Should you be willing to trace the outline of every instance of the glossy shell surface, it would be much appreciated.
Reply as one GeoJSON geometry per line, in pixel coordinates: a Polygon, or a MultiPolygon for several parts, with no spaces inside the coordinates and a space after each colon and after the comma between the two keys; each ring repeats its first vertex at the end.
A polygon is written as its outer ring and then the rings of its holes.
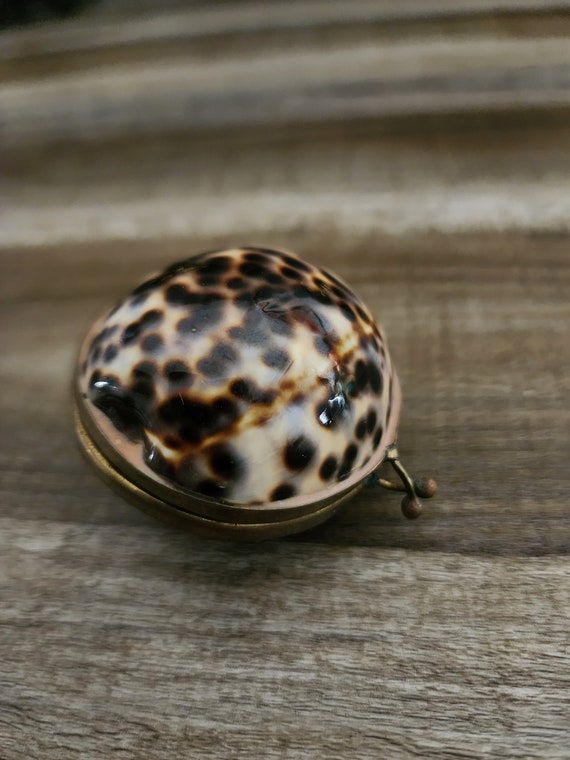
{"type": "Polygon", "coordinates": [[[392,402],[395,378],[385,340],[368,309],[340,278],[289,253],[257,248],[239,248],[205,253],[175,264],[142,283],[91,328],[81,348],[76,379],[76,397],[117,468],[141,473],[149,481],[218,502],[251,508],[316,501],[348,481],[356,482],[379,465],[394,434],[398,410],[392,402]]]}

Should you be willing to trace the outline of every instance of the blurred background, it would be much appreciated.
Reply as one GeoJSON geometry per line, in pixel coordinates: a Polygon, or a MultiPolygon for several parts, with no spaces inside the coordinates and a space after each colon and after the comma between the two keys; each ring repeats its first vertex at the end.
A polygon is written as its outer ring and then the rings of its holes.
{"type": "Polygon", "coordinates": [[[185,237],[307,244],[312,239],[356,242],[415,233],[568,229],[568,208],[569,4],[520,0],[390,0],[224,2],[125,0],[39,0],[5,3],[0,51],[2,86],[0,96],[4,202],[0,231],[5,245],[29,245],[87,241],[185,237]],[[50,22],[22,25],[25,18],[50,22]]]}
{"type": "Polygon", "coordinates": [[[570,356],[570,1],[558,0],[161,0],[5,0],[0,5],[0,553],[7,611],[0,650],[9,719],[0,725],[0,754],[9,758],[101,757],[100,744],[122,748],[131,757],[185,756],[189,745],[205,758],[234,757],[482,757],[569,757],[568,652],[570,356]],[[346,278],[384,326],[405,394],[398,449],[411,472],[436,476],[441,491],[413,525],[400,518],[397,499],[363,489],[330,524],[288,541],[241,548],[200,543],[140,515],[95,480],[78,454],[70,417],[69,386],[78,345],[91,321],[150,272],[200,251],[237,243],[288,248],[346,278]]]}

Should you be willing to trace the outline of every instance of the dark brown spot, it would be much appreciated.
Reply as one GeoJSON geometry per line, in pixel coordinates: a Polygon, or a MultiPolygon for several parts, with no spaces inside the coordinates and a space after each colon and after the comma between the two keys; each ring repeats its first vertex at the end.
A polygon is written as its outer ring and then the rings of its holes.
{"type": "Polygon", "coordinates": [[[304,275],[297,270],[287,266],[281,268],[281,273],[286,278],[299,281],[304,279],[304,275]]]}
{"type": "Polygon", "coordinates": [[[330,294],[326,289],[322,288],[317,288],[313,293],[315,299],[320,303],[324,305],[329,305],[333,303],[333,300],[330,294]]]}
{"type": "Polygon", "coordinates": [[[343,301],[346,297],[347,295],[347,291],[342,289],[337,286],[333,286],[331,289],[332,293],[339,299],[343,301]]]}
{"type": "Polygon", "coordinates": [[[205,479],[196,485],[196,491],[211,498],[223,498],[227,493],[226,485],[215,480],[211,479],[205,479]]]}
{"type": "Polygon", "coordinates": [[[142,315],[139,321],[141,328],[154,327],[158,325],[162,321],[163,317],[163,312],[157,309],[153,309],[146,312],[142,315]]]}
{"type": "Polygon", "coordinates": [[[230,390],[233,395],[238,398],[246,400],[251,400],[251,397],[253,388],[253,384],[249,381],[242,378],[240,378],[233,381],[230,386],[230,390]]]}
{"type": "Polygon", "coordinates": [[[158,409],[158,413],[160,417],[165,423],[170,424],[176,423],[180,421],[191,421],[194,419],[199,424],[209,423],[211,420],[211,410],[210,406],[185,396],[179,393],[162,403],[158,409]]]}
{"type": "Polygon", "coordinates": [[[276,272],[268,271],[266,275],[265,274],[265,279],[268,284],[281,286],[282,289],[285,284],[284,278],[276,272]]]}
{"type": "Polygon", "coordinates": [[[179,426],[179,433],[181,437],[186,443],[194,445],[200,444],[207,434],[203,429],[190,423],[179,426]]]}
{"type": "Polygon", "coordinates": [[[190,316],[180,319],[176,325],[176,329],[179,333],[184,334],[189,334],[193,332],[197,332],[198,329],[194,318],[190,316]]]}
{"type": "Polygon", "coordinates": [[[135,378],[144,378],[146,379],[155,377],[156,371],[156,365],[151,361],[140,361],[132,370],[132,376],[135,378]]]}
{"type": "Polygon", "coordinates": [[[262,312],[256,308],[246,312],[241,328],[242,329],[240,340],[250,345],[258,346],[266,342],[268,335],[265,325],[266,320],[261,316],[262,312]]]}
{"type": "Polygon", "coordinates": [[[343,457],[337,476],[338,480],[344,480],[350,475],[353,465],[358,453],[358,447],[353,442],[346,447],[343,457]]]}
{"type": "Polygon", "coordinates": [[[228,271],[232,265],[233,261],[231,257],[222,255],[214,256],[208,259],[203,263],[201,263],[198,270],[200,273],[209,275],[216,274],[222,274],[228,271]]]}
{"type": "Polygon", "coordinates": [[[221,300],[215,297],[208,303],[196,306],[190,315],[179,320],[176,326],[177,331],[182,334],[191,334],[214,326],[221,318],[223,311],[223,304],[221,300]]]}
{"type": "Polygon", "coordinates": [[[207,274],[201,276],[199,280],[199,286],[202,288],[208,288],[217,285],[219,282],[219,275],[215,274],[207,274]]]}
{"type": "Polygon", "coordinates": [[[276,348],[270,348],[263,355],[263,362],[268,367],[280,370],[285,369],[290,364],[291,360],[289,354],[284,350],[276,348]]]}
{"type": "Polygon", "coordinates": [[[370,409],[366,418],[366,422],[367,434],[371,435],[376,425],[377,418],[377,414],[374,409],[370,409]]]}
{"type": "Polygon", "coordinates": [[[137,377],[133,382],[131,386],[131,393],[135,396],[148,401],[154,397],[155,391],[155,385],[152,378],[137,377]]]}
{"type": "Polygon", "coordinates": [[[286,254],[282,254],[281,257],[284,262],[290,267],[297,269],[304,272],[309,272],[314,268],[309,265],[296,257],[286,254]]]}
{"type": "Polygon", "coordinates": [[[220,397],[213,401],[214,412],[219,419],[231,421],[237,416],[237,409],[235,403],[230,398],[220,397]]]}
{"type": "Polygon", "coordinates": [[[278,294],[273,286],[266,284],[259,287],[254,291],[253,296],[254,300],[259,303],[260,302],[266,301],[272,298],[278,294]]]}
{"type": "Polygon", "coordinates": [[[309,465],[313,458],[315,453],[315,447],[309,439],[304,436],[299,436],[288,443],[285,450],[285,462],[288,468],[295,471],[300,471],[304,469],[309,465]]]}
{"type": "Polygon", "coordinates": [[[227,285],[230,289],[235,290],[239,290],[243,288],[247,285],[246,281],[242,278],[238,277],[233,277],[227,281],[227,285]]]}
{"type": "Polygon", "coordinates": [[[102,331],[95,335],[92,340],[89,347],[89,351],[92,352],[95,348],[99,346],[104,339],[104,334],[105,330],[102,330],[102,331]]]}
{"type": "Polygon", "coordinates": [[[249,261],[244,261],[239,267],[239,272],[246,277],[263,278],[266,273],[266,268],[261,264],[249,261]]]}
{"type": "Polygon", "coordinates": [[[224,376],[226,365],[222,362],[217,361],[210,356],[198,360],[197,369],[200,374],[206,377],[213,378],[219,378],[224,376]]]}
{"type": "Polygon", "coordinates": [[[124,330],[121,337],[121,342],[126,345],[131,343],[138,338],[140,331],[140,322],[133,322],[128,325],[124,330]]]}
{"type": "MultiPolygon", "coordinates": [[[[150,294],[150,290],[149,292],[144,292],[134,296],[132,298],[129,305],[131,309],[138,309],[147,299],[150,294]]],[[[110,316],[118,310],[122,304],[118,304],[110,313],[109,316],[110,316]]]]}
{"type": "Polygon", "coordinates": [[[237,326],[232,326],[228,331],[228,335],[232,340],[237,341],[245,341],[245,337],[246,333],[243,327],[237,326]]]}
{"type": "Polygon", "coordinates": [[[106,340],[112,337],[116,333],[118,329],[118,325],[110,325],[104,327],[100,333],[99,332],[99,337],[101,341],[106,340]]]}
{"type": "Polygon", "coordinates": [[[325,481],[330,480],[334,474],[337,468],[338,464],[337,458],[333,455],[329,455],[323,462],[319,470],[319,474],[322,480],[325,481]]]}
{"type": "Polygon", "coordinates": [[[219,477],[227,481],[234,481],[243,476],[245,470],[244,463],[240,456],[227,445],[218,445],[209,451],[209,459],[212,470],[219,477]]]}
{"type": "Polygon", "coordinates": [[[240,399],[251,403],[268,404],[273,402],[277,395],[277,391],[264,391],[257,386],[253,381],[242,378],[238,378],[231,383],[230,390],[233,396],[240,399]]]}
{"type": "Polygon", "coordinates": [[[290,484],[286,483],[282,483],[273,490],[270,496],[270,501],[278,501],[290,498],[296,495],[296,491],[294,487],[290,484]]]}
{"type": "Polygon", "coordinates": [[[252,294],[248,291],[236,295],[234,299],[234,303],[236,306],[238,308],[247,310],[252,308],[255,304],[252,294]]]}
{"type": "Polygon", "coordinates": [[[356,438],[360,440],[364,439],[366,432],[366,420],[363,416],[358,422],[355,428],[355,432],[356,438]]]}
{"type": "Polygon", "coordinates": [[[220,343],[214,347],[211,353],[212,357],[216,360],[226,363],[235,363],[238,359],[238,355],[234,348],[230,344],[226,343],[220,343]]]}
{"type": "Polygon", "coordinates": [[[131,391],[134,395],[147,401],[153,398],[155,393],[155,383],[154,379],[156,370],[155,365],[150,362],[139,362],[133,369],[131,374],[133,379],[131,386],[131,391]]]}
{"type": "Polygon", "coordinates": [[[350,321],[353,322],[356,320],[356,315],[352,308],[350,304],[349,305],[346,301],[342,301],[344,302],[339,303],[339,307],[344,316],[350,321]]]}
{"type": "Polygon", "coordinates": [[[269,318],[265,322],[266,325],[274,334],[289,337],[293,334],[293,329],[286,321],[287,318],[285,313],[265,312],[269,318]]]}
{"type": "Polygon", "coordinates": [[[373,442],[373,448],[376,449],[380,443],[383,433],[383,427],[379,426],[374,435],[373,442]]]}
{"type": "Polygon", "coordinates": [[[268,258],[266,254],[256,251],[252,251],[245,253],[244,258],[246,261],[255,263],[260,264],[265,264],[268,262],[268,258]]]}
{"type": "Polygon", "coordinates": [[[301,300],[308,300],[313,298],[313,293],[304,285],[297,285],[293,287],[293,291],[294,296],[301,300]]]}
{"type": "Polygon", "coordinates": [[[219,377],[226,374],[231,364],[237,361],[238,355],[231,345],[226,343],[220,343],[213,348],[209,355],[199,360],[197,364],[197,368],[200,373],[208,377],[219,377]]]}
{"type": "Polygon", "coordinates": [[[355,371],[355,380],[357,391],[360,392],[364,390],[368,384],[369,380],[369,376],[367,366],[363,360],[359,359],[356,364],[355,371]]]}
{"type": "Polygon", "coordinates": [[[192,383],[193,377],[187,365],[183,362],[179,360],[172,360],[167,363],[164,368],[164,374],[170,384],[178,386],[183,385],[187,387],[192,383]]]}
{"type": "Polygon", "coordinates": [[[157,326],[164,316],[160,310],[154,309],[146,312],[139,320],[128,325],[123,332],[121,339],[121,343],[128,345],[138,338],[142,332],[150,327],[157,326]]]}
{"type": "Polygon", "coordinates": [[[172,284],[166,289],[165,298],[168,304],[175,306],[185,306],[195,302],[190,292],[187,287],[181,284],[172,284]]]}
{"type": "Polygon", "coordinates": [[[143,338],[141,342],[141,348],[144,352],[149,353],[153,353],[157,351],[162,348],[163,344],[163,340],[160,334],[156,333],[151,333],[143,338]]]}
{"type": "Polygon", "coordinates": [[[238,411],[234,402],[230,398],[220,397],[210,404],[180,392],[160,405],[158,409],[159,418],[186,441],[193,444],[201,442],[205,437],[228,427],[238,417],[238,411]]]}
{"type": "Polygon", "coordinates": [[[381,373],[378,367],[374,362],[370,361],[368,364],[368,371],[370,382],[371,387],[373,392],[378,395],[382,392],[383,382],[381,373]]]}
{"type": "Polygon", "coordinates": [[[213,326],[221,319],[225,303],[221,297],[216,294],[211,294],[211,298],[201,305],[198,305],[194,313],[196,322],[199,329],[213,326]]]}
{"type": "Polygon", "coordinates": [[[345,283],[340,280],[337,276],[330,271],[326,270],[322,270],[329,279],[337,288],[342,297],[353,296],[351,290],[347,287],[345,283]]]}

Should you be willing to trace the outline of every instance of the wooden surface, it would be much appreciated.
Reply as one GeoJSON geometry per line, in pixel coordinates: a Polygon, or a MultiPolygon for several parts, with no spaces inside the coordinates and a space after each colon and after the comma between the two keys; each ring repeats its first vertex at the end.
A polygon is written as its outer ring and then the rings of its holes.
{"type": "Polygon", "coordinates": [[[570,503],[569,499],[570,359],[570,4],[565,2],[369,2],[163,3],[161,16],[151,3],[107,2],[66,24],[4,33],[0,38],[1,185],[0,522],[0,756],[2,760],[120,758],[558,758],[570,758],[570,503]],[[345,276],[385,326],[405,395],[399,450],[411,471],[437,476],[441,491],[417,523],[404,521],[394,495],[366,490],[329,524],[299,537],[254,546],[205,542],[155,522],[125,504],[96,479],[79,455],[70,422],[69,386],[75,351],[92,318],[141,277],[178,257],[236,241],[286,247],[345,276]]]}

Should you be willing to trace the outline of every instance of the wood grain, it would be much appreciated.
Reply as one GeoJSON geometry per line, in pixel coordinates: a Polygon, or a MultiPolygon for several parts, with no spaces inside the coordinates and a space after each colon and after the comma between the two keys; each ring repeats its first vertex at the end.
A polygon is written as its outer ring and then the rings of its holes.
{"type": "Polygon", "coordinates": [[[199,758],[570,758],[570,526],[568,460],[570,453],[570,273],[569,23],[567,2],[302,3],[165,3],[160,13],[126,0],[97,8],[74,22],[6,33],[0,58],[3,71],[0,233],[0,752],[1,760],[194,757],[199,758]],[[290,248],[346,277],[386,328],[405,394],[399,448],[411,471],[437,476],[442,490],[416,523],[401,518],[397,497],[365,490],[330,523],[298,537],[254,546],[202,541],[153,521],[122,502],[95,478],[80,456],[71,425],[69,389],[75,351],[92,318],[148,273],[201,249],[247,242],[290,248]]]}

